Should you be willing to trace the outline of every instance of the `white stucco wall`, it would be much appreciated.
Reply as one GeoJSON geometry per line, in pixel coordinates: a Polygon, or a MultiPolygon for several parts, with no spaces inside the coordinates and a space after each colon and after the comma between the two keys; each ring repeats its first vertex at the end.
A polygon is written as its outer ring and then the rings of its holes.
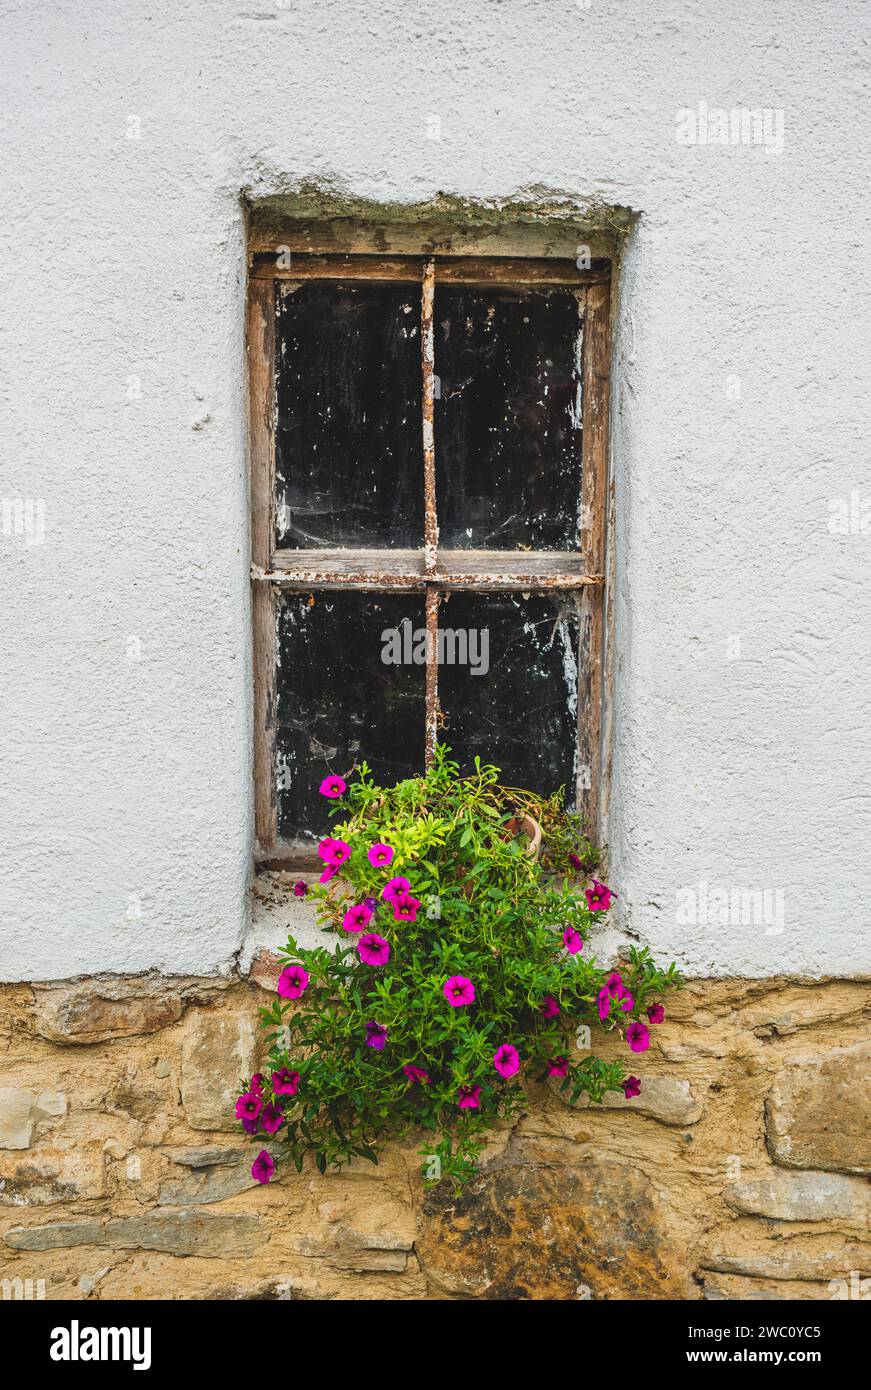
{"type": "Polygon", "coordinates": [[[244,235],[239,201],[320,181],[365,198],[414,202],[442,192],[494,199],[537,190],[631,206],[642,214],[623,266],[615,374],[614,453],[617,517],[615,766],[610,836],[614,872],[633,933],[696,974],[857,973],[868,971],[871,534],[829,532],[831,501],[871,498],[868,446],[869,235],[867,197],[867,5],[786,0],[632,5],[611,0],[419,4],[415,0],[139,2],[3,5],[6,211],[0,223],[3,357],[2,498],[44,502],[45,542],[0,533],[3,586],[2,978],[37,979],[100,971],[228,969],[247,932],[251,842],[250,705],[243,353],[244,235]],[[783,110],[783,150],[677,144],[676,112],[699,104],[783,110]],[[676,920],[679,893],[715,889],[782,892],[782,929],[676,920]],[[426,138],[431,114],[441,117],[441,140],[426,138]]]}

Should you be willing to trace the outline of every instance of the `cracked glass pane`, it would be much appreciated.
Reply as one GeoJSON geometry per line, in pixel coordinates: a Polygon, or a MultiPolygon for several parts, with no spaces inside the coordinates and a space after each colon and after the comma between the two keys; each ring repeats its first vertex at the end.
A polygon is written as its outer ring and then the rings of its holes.
{"type": "Polygon", "coordinates": [[[279,290],[276,321],[276,485],[277,545],[293,549],[421,547],[423,523],[421,367],[420,335],[421,289],[418,285],[313,280],[279,290]]]}
{"type": "Polygon", "coordinates": [[[581,321],[579,300],[571,290],[479,288],[441,284],[435,292],[435,372],[438,377],[435,422],[437,497],[441,547],[449,548],[573,550],[579,547],[581,479],[581,321]]]}
{"type": "Polygon", "coordinates": [[[579,625],[575,598],[552,595],[510,595],[455,593],[439,607],[440,642],[439,695],[445,722],[439,738],[450,746],[462,769],[472,767],[475,754],[501,768],[501,780],[508,785],[528,788],[548,795],[565,785],[569,804],[574,804],[576,771],[579,625]]]}
{"type": "Polygon", "coordinates": [[[354,765],[367,760],[377,779],[389,783],[423,772],[425,677],[424,650],[425,620],[423,596],[346,591],[283,595],[278,612],[276,737],[278,828],[281,839],[298,840],[323,835],[329,827],[328,802],[318,791],[322,779],[332,773],[346,774],[354,765]]]}

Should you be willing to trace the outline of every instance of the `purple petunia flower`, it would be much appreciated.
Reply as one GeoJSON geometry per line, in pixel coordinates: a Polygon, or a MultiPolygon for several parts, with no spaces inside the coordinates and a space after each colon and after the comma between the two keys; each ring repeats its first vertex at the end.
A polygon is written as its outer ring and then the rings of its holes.
{"type": "Polygon", "coordinates": [[[471,981],[463,976],[456,975],[447,979],[443,987],[443,993],[452,1007],[461,1007],[475,1002],[475,990],[471,981]]]}
{"type": "Polygon", "coordinates": [[[552,1018],[558,1016],[561,1012],[560,1006],[554,995],[546,994],[540,1006],[540,1011],[545,1018],[552,1018]]]}
{"type": "Polygon", "coordinates": [[[388,962],[390,955],[390,947],[388,941],[373,931],[361,937],[357,947],[361,960],[365,963],[371,965],[383,965],[388,962]]]}
{"type": "Polygon", "coordinates": [[[472,1086],[460,1086],[458,1092],[458,1099],[457,1103],[460,1109],[477,1109],[480,1105],[480,1101],[481,1085],[474,1085],[472,1086]]]}
{"type": "Polygon", "coordinates": [[[403,877],[394,877],[387,882],[381,892],[381,898],[387,901],[392,901],[397,897],[407,893],[410,888],[410,881],[403,877]]]}
{"type": "Polygon", "coordinates": [[[630,1012],[634,1006],[634,997],[624,986],[619,972],[613,972],[607,979],[605,985],[597,997],[598,1009],[600,1020],[609,1016],[612,1003],[621,1011],[630,1012]]]}
{"type": "Polygon", "coordinates": [[[583,940],[579,934],[574,928],[567,926],[562,935],[562,943],[570,955],[578,954],[583,948],[583,940]]]}
{"type": "Polygon", "coordinates": [[[584,890],[588,909],[592,911],[604,911],[609,909],[612,899],[616,900],[618,895],[606,885],[594,879],[592,879],[593,887],[584,890]]]}
{"type": "Polygon", "coordinates": [[[358,904],[348,909],[342,920],[342,927],[347,932],[354,933],[362,931],[372,918],[372,910],[364,904],[358,904]]]}
{"type": "Polygon", "coordinates": [[[368,858],[371,864],[376,867],[388,867],[391,863],[394,857],[395,852],[392,847],[383,842],[379,842],[372,845],[368,851],[368,858]]]}
{"type": "Polygon", "coordinates": [[[275,1168],[275,1162],[267,1151],[261,1150],[251,1167],[251,1174],[259,1183],[264,1184],[268,1183],[273,1175],[275,1168]]]}
{"type": "Polygon", "coordinates": [[[240,1095],[237,1099],[235,1107],[236,1117],[242,1120],[257,1121],[263,1106],[262,1096],[253,1091],[248,1091],[240,1095]]]}
{"type": "Polygon", "coordinates": [[[650,1041],[649,1029],[639,1021],[632,1021],[626,1028],[626,1040],[632,1052],[642,1052],[648,1049],[650,1041]]]}
{"type": "Polygon", "coordinates": [[[264,1106],[259,1118],[261,1126],[264,1132],[270,1134],[275,1134],[284,1122],[285,1117],[280,1109],[272,1103],[269,1103],[264,1106]]]}
{"type": "Polygon", "coordinates": [[[398,895],[392,899],[393,910],[395,920],[401,921],[416,922],[417,914],[421,901],[406,893],[398,895]]]}
{"type": "Polygon", "coordinates": [[[319,882],[323,884],[329,881],[338,871],[340,867],[352,854],[351,846],[345,842],[327,836],[318,846],[318,855],[326,862],[326,867],[320,876],[319,882]]]}
{"type": "Polygon", "coordinates": [[[298,898],[306,896],[309,890],[308,884],[303,880],[299,880],[294,884],[293,891],[294,896],[298,898]]]}
{"type": "Polygon", "coordinates": [[[510,1044],[502,1044],[497,1050],[493,1058],[494,1066],[500,1076],[506,1079],[518,1072],[520,1067],[520,1057],[517,1048],[510,1044]]]}
{"type": "Polygon", "coordinates": [[[582,862],[579,856],[574,853],[568,853],[568,861],[571,867],[576,871],[580,870],[582,867],[582,862]]]}
{"type": "Polygon", "coordinates": [[[326,797],[333,799],[341,797],[346,789],[346,783],[339,775],[330,775],[321,782],[319,789],[320,793],[326,797]]]}
{"type": "Polygon", "coordinates": [[[347,842],[329,837],[327,837],[319,843],[318,850],[319,857],[331,866],[339,866],[349,858],[352,852],[351,847],[347,842]]]}
{"type": "Polygon", "coordinates": [[[272,1088],[274,1096],[282,1095],[295,1096],[298,1090],[300,1078],[300,1073],[284,1067],[272,1072],[272,1088]]]}
{"type": "Polygon", "coordinates": [[[385,1047],[387,1035],[387,1028],[374,1021],[370,1021],[366,1023],[366,1036],[365,1041],[366,1045],[374,1048],[377,1050],[381,1050],[385,1047]]]}
{"type": "Polygon", "coordinates": [[[283,998],[290,1000],[296,1000],[304,993],[309,983],[309,975],[300,965],[292,965],[282,970],[277,983],[277,993],[283,998]]]}
{"type": "Polygon", "coordinates": [[[657,1003],[648,1008],[647,1015],[649,1022],[654,1025],[661,1024],[665,1019],[664,1007],[661,1003],[657,1003]]]}
{"type": "Polygon", "coordinates": [[[627,1100],[635,1097],[640,1094],[641,1084],[640,1080],[634,1076],[629,1076],[621,1083],[624,1095],[627,1100]]]}
{"type": "Polygon", "coordinates": [[[564,1056],[558,1056],[550,1060],[548,1067],[548,1077],[564,1078],[568,1075],[569,1065],[569,1059],[564,1056]]]}
{"type": "Polygon", "coordinates": [[[259,1096],[262,1092],[264,1079],[261,1073],[257,1073],[252,1076],[249,1086],[249,1091],[259,1096]]]}
{"type": "Polygon", "coordinates": [[[427,1072],[423,1069],[413,1064],[407,1064],[402,1067],[403,1073],[408,1077],[410,1086],[416,1084],[430,1084],[430,1078],[427,1072]]]}
{"type": "Polygon", "coordinates": [[[364,905],[374,914],[377,907],[377,899],[368,895],[363,900],[364,905]]]}

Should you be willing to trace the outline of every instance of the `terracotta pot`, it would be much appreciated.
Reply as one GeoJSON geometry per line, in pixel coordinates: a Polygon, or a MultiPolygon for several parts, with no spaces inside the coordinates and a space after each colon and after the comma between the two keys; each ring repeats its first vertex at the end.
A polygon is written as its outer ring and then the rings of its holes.
{"type": "Polygon", "coordinates": [[[514,835],[526,835],[528,840],[526,851],[531,857],[538,859],[542,846],[542,831],[541,826],[536,819],[527,813],[522,813],[513,817],[506,824],[506,829],[514,835]]]}

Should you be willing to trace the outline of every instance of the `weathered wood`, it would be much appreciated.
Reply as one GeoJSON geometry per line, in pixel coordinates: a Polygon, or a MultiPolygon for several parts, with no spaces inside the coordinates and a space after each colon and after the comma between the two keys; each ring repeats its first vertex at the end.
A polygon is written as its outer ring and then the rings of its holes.
{"type": "Polygon", "coordinates": [[[323,861],[319,860],[315,845],[289,842],[278,842],[270,846],[257,846],[255,852],[255,861],[259,869],[300,873],[319,874],[323,868],[323,861]]]}
{"type": "Polygon", "coordinates": [[[442,257],[435,261],[437,282],[498,286],[567,287],[584,286],[604,282],[610,279],[610,262],[606,260],[593,261],[589,269],[579,269],[575,261],[560,259],[549,259],[534,260],[518,258],[483,257],[479,258],[467,257],[448,258],[442,257]]]}
{"type": "Polygon", "coordinates": [[[424,261],[420,256],[398,257],[384,257],[373,255],[342,255],[312,256],[302,253],[289,253],[280,249],[273,253],[259,253],[254,256],[250,274],[252,281],[262,280],[279,281],[285,280],[298,281],[313,279],[357,279],[371,281],[407,281],[421,283],[424,261]]]}
{"type": "MultiPolygon", "coordinates": [[[[607,284],[588,288],[584,332],[583,371],[583,451],[581,548],[591,572],[604,577],[606,560],[606,522],[608,487],[610,340],[610,293],[607,284]]],[[[604,635],[604,585],[585,587],[579,602],[581,628],[579,660],[580,686],[578,706],[579,764],[578,805],[594,838],[600,835],[599,817],[602,769],[602,719],[604,635]]]]}
{"type": "Polygon", "coordinates": [[[487,256],[574,259],[582,246],[592,258],[612,258],[631,224],[631,214],[613,219],[609,225],[591,226],[581,217],[515,219],[510,213],[485,225],[449,212],[421,211],[421,219],[392,222],[371,213],[365,216],[309,216],[282,212],[278,199],[257,201],[249,210],[249,251],[278,253],[281,246],[298,252],[357,254],[377,253],[385,255],[487,256]]]}
{"type": "MultiPolygon", "coordinates": [[[[435,283],[455,283],[481,285],[578,287],[607,282],[610,277],[610,262],[603,259],[592,262],[590,269],[579,269],[574,261],[562,259],[540,260],[505,257],[441,257],[435,261],[435,283]]],[[[391,257],[372,255],[311,255],[278,247],[270,252],[259,252],[254,255],[251,270],[251,280],[296,281],[321,278],[422,282],[427,262],[421,256],[391,257]]]]}
{"type": "MultiPolygon", "coordinates": [[[[252,567],[268,566],[274,542],[275,348],[275,285],[270,281],[257,281],[250,284],[247,332],[249,391],[249,481],[251,508],[251,545],[252,567]]],[[[252,594],[253,669],[254,699],[254,741],[253,758],[255,834],[261,851],[277,843],[277,816],[275,783],[275,593],[272,586],[254,583],[252,594]]]]}
{"type": "Polygon", "coordinates": [[[606,570],[603,594],[603,643],[604,647],[600,742],[601,750],[601,769],[599,781],[598,817],[601,834],[604,838],[609,821],[612,779],[614,720],[615,646],[613,639],[614,621],[613,615],[616,569],[613,539],[616,533],[614,476],[609,476],[607,492],[606,539],[606,570]]]}
{"type": "Polygon", "coordinates": [[[426,572],[431,575],[435,569],[439,534],[437,521],[434,428],[434,331],[433,322],[435,279],[435,265],[431,258],[424,263],[421,312],[422,420],[424,514],[424,551],[426,572]]]}
{"type": "Polygon", "coordinates": [[[539,552],[462,550],[437,551],[434,571],[427,570],[424,550],[280,550],[273,553],[269,570],[258,568],[254,577],[291,589],[331,589],[354,588],[369,590],[422,591],[429,581],[440,589],[466,589],[486,591],[543,591],[555,589],[580,589],[603,584],[603,575],[586,572],[580,553],[544,551],[539,552]]]}

